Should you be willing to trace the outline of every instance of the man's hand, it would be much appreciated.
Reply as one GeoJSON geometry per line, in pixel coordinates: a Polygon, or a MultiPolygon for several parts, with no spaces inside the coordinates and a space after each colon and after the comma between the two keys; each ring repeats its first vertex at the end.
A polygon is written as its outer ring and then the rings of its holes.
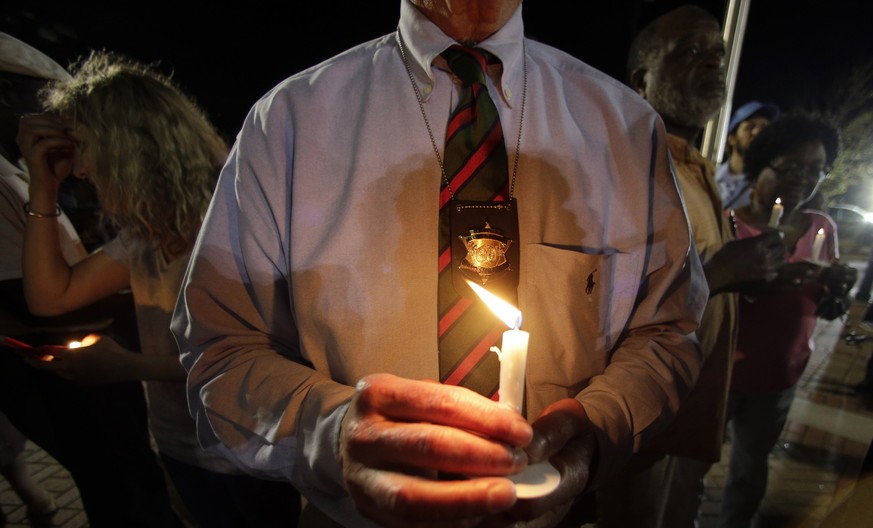
{"type": "Polygon", "coordinates": [[[848,293],[857,279],[857,269],[840,263],[835,260],[830,266],[822,268],[818,274],[817,282],[822,285],[822,295],[818,301],[816,309],[816,316],[829,321],[842,317],[849,309],[853,301],[852,296],[848,293]]]}
{"type": "Polygon", "coordinates": [[[800,261],[798,262],[786,263],[780,270],[778,275],[771,285],[771,289],[777,292],[796,292],[804,289],[809,285],[817,282],[820,274],[822,270],[821,266],[810,262],[800,261]]]}
{"type": "Polygon", "coordinates": [[[537,528],[554,526],[564,518],[574,502],[585,490],[589,480],[591,466],[595,456],[596,442],[583,406],[576,399],[568,398],[556,402],[547,407],[533,424],[534,438],[526,449],[531,464],[549,460],[561,473],[561,482],[557,489],[548,495],[536,499],[520,500],[510,512],[488,520],[484,525],[491,527],[505,526],[537,528]]]}
{"type": "Polygon", "coordinates": [[[786,248],[778,231],[772,230],[757,236],[728,242],[703,266],[711,294],[727,291],[745,291],[749,287],[772,281],[778,276],[779,270],[785,262],[786,248]]]}
{"type": "Polygon", "coordinates": [[[858,270],[850,266],[835,261],[829,266],[821,269],[816,280],[824,286],[826,294],[834,296],[843,295],[847,294],[857,280],[858,270]]]}
{"type": "Polygon", "coordinates": [[[467,389],[425,381],[415,381],[378,373],[361,379],[343,422],[340,443],[345,483],[356,506],[361,513],[383,525],[391,527],[426,526],[449,526],[455,528],[475,525],[484,518],[510,509],[516,502],[515,487],[509,480],[499,476],[515,473],[527,466],[527,456],[523,449],[530,443],[533,433],[531,427],[519,414],[467,389]],[[435,480],[440,473],[460,474],[472,477],[448,481],[435,480]]]}

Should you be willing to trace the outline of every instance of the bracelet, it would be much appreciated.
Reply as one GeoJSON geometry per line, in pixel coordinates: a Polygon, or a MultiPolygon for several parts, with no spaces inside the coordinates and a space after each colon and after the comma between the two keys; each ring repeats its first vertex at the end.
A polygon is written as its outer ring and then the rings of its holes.
{"type": "Polygon", "coordinates": [[[55,210],[53,213],[49,214],[35,212],[30,209],[30,202],[26,202],[23,206],[23,210],[28,216],[38,218],[55,218],[61,216],[61,208],[57,205],[55,206],[55,210]]]}

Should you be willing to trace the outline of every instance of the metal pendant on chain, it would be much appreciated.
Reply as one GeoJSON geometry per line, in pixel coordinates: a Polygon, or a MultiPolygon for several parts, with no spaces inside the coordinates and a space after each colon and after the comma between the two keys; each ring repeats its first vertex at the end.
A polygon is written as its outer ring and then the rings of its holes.
{"type": "Polygon", "coordinates": [[[446,172],[443,160],[426,114],[422,97],[410,67],[402,34],[398,28],[397,32],[400,53],[409,78],[451,201],[449,207],[451,242],[452,282],[455,289],[459,294],[476,299],[475,295],[466,283],[466,279],[479,283],[498,295],[515,296],[519,279],[519,265],[520,257],[517,201],[514,192],[518,169],[520,148],[526,102],[527,82],[526,55],[523,48],[523,85],[518,134],[512,174],[509,189],[509,200],[499,201],[470,201],[460,200],[455,196],[446,172]]]}

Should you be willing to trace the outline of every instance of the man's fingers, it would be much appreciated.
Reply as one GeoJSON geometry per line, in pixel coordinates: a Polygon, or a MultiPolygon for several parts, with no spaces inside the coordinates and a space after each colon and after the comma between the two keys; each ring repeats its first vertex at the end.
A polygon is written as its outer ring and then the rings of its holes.
{"type": "Polygon", "coordinates": [[[588,419],[583,407],[576,399],[568,398],[556,402],[547,407],[533,425],[535,434],[533,439],[526,449],[532,464],[546,460],[551,456],[564,448],[568,441],[575,436],[580,434],[587,429],[588,419]]]}
{"type": "Polygon", "coordinates": [[[357,406],[359,414],[376,413],[396,420],[414,422],[428,422],[457,428],[483,435],[498,441],[517,446],[528,445],[533,433],[531,427],[519,414],[473,392],[459,387],[410,380],[386,374],[377,374],[362,379],[358,386],[357,406]]]}
{"type": "Polygon", "coordinates": [[[498,475],[518,472],[527,465],[527,455],[521,448],[508,446],[452,427],[422,423],[400,423],[384,420],[360,420],[349,424],[346,434],[347,442],[347,451],[354,460],[371,467],[414,467],[468,475],[498,475]]]}
{"type": "Polygon", "coordinates": [[[358,509],[365,515],[386,526],[406,527],[411,526],[474,526],[482,517],[508,510],[516,503],[515,487],[510,481],[500,478],[485,478],[457,481],[433,481],[403,474],[360,467],[347,480],[349,491],[358,509]],[[411,523],[411,519],[430,519],[426,524],[411,523]]]}
{"type": "Polygon", "coordinates": [[[385,526],[427,526],[456,528],[475,525],[482,517],[510,509],[516,500],[514,484],[507,479],[494,476],[447,481],[434,480],[438,472],[468,475],[496,475],[512,473],[526,466],[527,454],[521,449],[530,442],[534,432],[519,414],[466,389],[429,382],[409,380],[386,374],[377,374],[362,378],[344,419],[340,436],[344,481],[359,510],[385,526]],[[410,521],[415,519],[427,519],[424,523],[410,521]]]}

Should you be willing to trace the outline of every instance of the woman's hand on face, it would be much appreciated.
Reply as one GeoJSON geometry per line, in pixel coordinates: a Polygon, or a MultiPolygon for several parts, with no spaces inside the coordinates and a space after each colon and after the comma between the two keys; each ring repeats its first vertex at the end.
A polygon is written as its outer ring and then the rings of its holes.
{"type": "Polygon", "coordinates": [[[72,172],[76,148],[75,142],[67,135],[68,125],[61,117],[48,114],[34,114],[22,117],[19,123],[19,128],[17,139],[18,146],[26,162],[31,181],[31,186],[55,188],[72,172]]]}

